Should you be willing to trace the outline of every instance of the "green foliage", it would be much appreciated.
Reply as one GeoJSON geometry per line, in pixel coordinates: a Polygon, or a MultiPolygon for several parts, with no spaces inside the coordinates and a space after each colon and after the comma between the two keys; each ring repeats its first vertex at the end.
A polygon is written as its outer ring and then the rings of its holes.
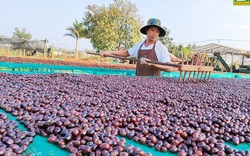
{"type": "Polygon", "coordinates": [[[176,56],[176,57],[180,58],[184,57],[185,60],[187,57],[191,57],[194,53],[195,54],[194,50],[196,46],[197,45],[192,44],[194,45],[190,45],[190,44],[185,47],[181,44],[180,45],[176,45],[172,43],[170,43],[170,45],[168,47],[169,52],[176,56]]]}
{"type": "Polygon", "coordinates": [[[190,45],[190,44],[185,47],[181,44],[180,45],[176,45],[172,43],[173,40],[174,39],[169,37],[170,32],[171,31],[167,29],[167,28],[163,26],[163,29],[166,31],[166,35],[164,37],[160,37],[159,40],[160,41],[166,46],[168,47],[169,52],[176,56],[176,57],[180,58],[184,57],[185,58],[188,56],[190,56],[194,54],[193,50],[195,47],[195,45],[190,45]]]}
{"type": "Polygon", "coordinates": [[[80,22],[80,24],[75,18],[75,22],[72,24],[74,25],[65,29],[69,32],[63,35],[65,36],[69,36],[72,37],[76,39],[75,52],[75,58],[79,59],[78,58],[79,54],[78,53],[78,41],[80,38],[84,38],[85,36],[85,32],[83,28],[83,23],[80,22]]]}
{"type": "Polygon", "coordinates": [[[168,47],[169,52],[176,56],[176,57],[180,57],[181,55],[181,51],[179,51],[178,47],[174,44],[170,44],[168,47]]]}
{"type": "Polygon", "coordinates": [[[138,9],[137,11],[136,5],[132,3],[125,0],[114,0],[114,3],[109,5],[108,7],[104,6],[90,5],[87,7],[88,11],[84,15],[83,19],[84,27],[86,33],[86,37],[90,39],[94,49],[99,50],[116,50],[127,49],[133,46],[137,42],[141,40],[140,28],[142,27],[141,17],[137,15],[138,9]]]}
{"type": "Polygon", "coordinates": [[[171,38],[169,37],[170,31],[171,30],[169,30],[165,27],[163,25],[163,29],[166,31],[166,35],[164,37],[160,37],[159,40],[160,42],[161,40],[162,44],[166,45],[169,49],[170,45],[171,47],[172,45],[173,38],[171,38]]]}
{"type": "Polygon", "coordinates": [[[86,35],[84,35],[83,23],[80,22],[80,24],[75,18],[75,23],[74,21],[73,26],[71,26],[65,29],[69,32],[65,34],[64,35],[64,36],[68,36],[72,37],[76,39],[82,38],[86,35]]]}
{"type": "Polygon", "coordinates": [[[32,35],[31,34],[26,32],[26,29],[23,28],[22,30],[18,30],[20,29],[16,27],[14,32],[13,33],[13,38],[18,39],[30,40],[32,37],[32,35]]]}

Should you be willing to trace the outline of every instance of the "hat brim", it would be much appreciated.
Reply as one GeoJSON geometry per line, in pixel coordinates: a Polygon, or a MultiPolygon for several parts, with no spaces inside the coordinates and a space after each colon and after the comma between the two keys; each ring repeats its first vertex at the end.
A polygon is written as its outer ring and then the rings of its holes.
{"type": "Polygon", "coordinates": [[[159,37],[162,37],[166,35],[166,31],[162,28],[156,25],[147,25],[143,27],[140,29],[140,32],[145,35],[147,35],[146,30],[148,27],[154,26],[159,28],[160,30],[159,37]]]}

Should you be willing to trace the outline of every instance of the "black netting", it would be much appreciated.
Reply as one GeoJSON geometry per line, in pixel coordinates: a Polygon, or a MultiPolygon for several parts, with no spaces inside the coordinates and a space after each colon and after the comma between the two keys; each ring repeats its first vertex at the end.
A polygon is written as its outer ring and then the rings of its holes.
{"type": "Polygon", "coordinates": [[[0,44],[4,45],[8,45],[7,44],[14,50],[15,50],[19,49],[24,50],[28,52],[28,51],[32,53],[38,52],[43,53],[45,52],[43,51],[47,51],[47,47],[46,43],[49,41],[45,40],[37,40],[29,41],[22,39],[11,38],[5,37],[0,37],[0,44]]]}

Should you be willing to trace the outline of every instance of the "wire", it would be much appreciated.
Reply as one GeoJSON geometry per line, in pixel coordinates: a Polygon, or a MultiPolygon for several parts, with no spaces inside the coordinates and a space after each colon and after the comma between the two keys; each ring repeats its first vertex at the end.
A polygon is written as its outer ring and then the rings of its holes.
{"type": "Polygon", "coordinates": [[[233,41],[246,42],[250,42],[250,40],[240,40],[228,39],[220,39],[220,40],[233,41]]]}
{"type": "Polygon", "coordinates": [[[244,40],[230,39],[212,39],[208,40],[204,40],[198,41],[186,42],[178,43],[181,44],[193,43],[204,42],[215,41],[219,41],[217,42],[225,40],[226,41],[232,41],[245,42],[250,42],[250,40],[244,40]]]}
{"type": "Polygon", "coordinates": [[[194,43],[201,42],[205,42],[217,40],[219,39],[209,39],[211,40],[206,40],[198,41],[186,42],[178,43],[181,44],[194,43]]]}

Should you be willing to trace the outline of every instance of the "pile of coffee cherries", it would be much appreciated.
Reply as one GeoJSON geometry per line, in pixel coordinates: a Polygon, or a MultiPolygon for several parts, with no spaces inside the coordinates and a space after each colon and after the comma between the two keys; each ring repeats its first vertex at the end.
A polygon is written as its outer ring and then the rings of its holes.
{"type": "Polygon", "coordinates": [[[7,152],[11,149],[18,154],[25,150],[25,146],[21,142],[26,139],[30,143],[35,134],[43,135],[48,138],[48,141],[56,144],[62,148],[70,151],[71,156],[78,155],[119,155],[123,156],[134,155],[139,155],[144,156],[153,154],[148,153],[137,147],[130,145],[125,145],[126,139],[130,139],[143,145],[151,147],[158,151],[164,152],[169,151],[177,154],[181,156],[190,155],[250,155],[249,149],[242,151],[238,151],[224,144],[226,142],[231,142],[236,145],[250,142],[250,79],[215,79],[205,82],[198,82],[188,81],[184,83],[172,78],[152,77],[101,76],[93,75],[78,75],[62,74],[40,75],[19,75],[0,73],[0,108],[17,117],[20,122],[27,127],[30,132],[21,135],[19,131],[15,128],[15,123],[11,129],[4,114],[0,114],[1,127],[0,142],[0,153],[7,152]],[[20,138],[16,143],[15,138],[20,138]],[[12,147],[13,142],[16,146],[12,147]]]}

